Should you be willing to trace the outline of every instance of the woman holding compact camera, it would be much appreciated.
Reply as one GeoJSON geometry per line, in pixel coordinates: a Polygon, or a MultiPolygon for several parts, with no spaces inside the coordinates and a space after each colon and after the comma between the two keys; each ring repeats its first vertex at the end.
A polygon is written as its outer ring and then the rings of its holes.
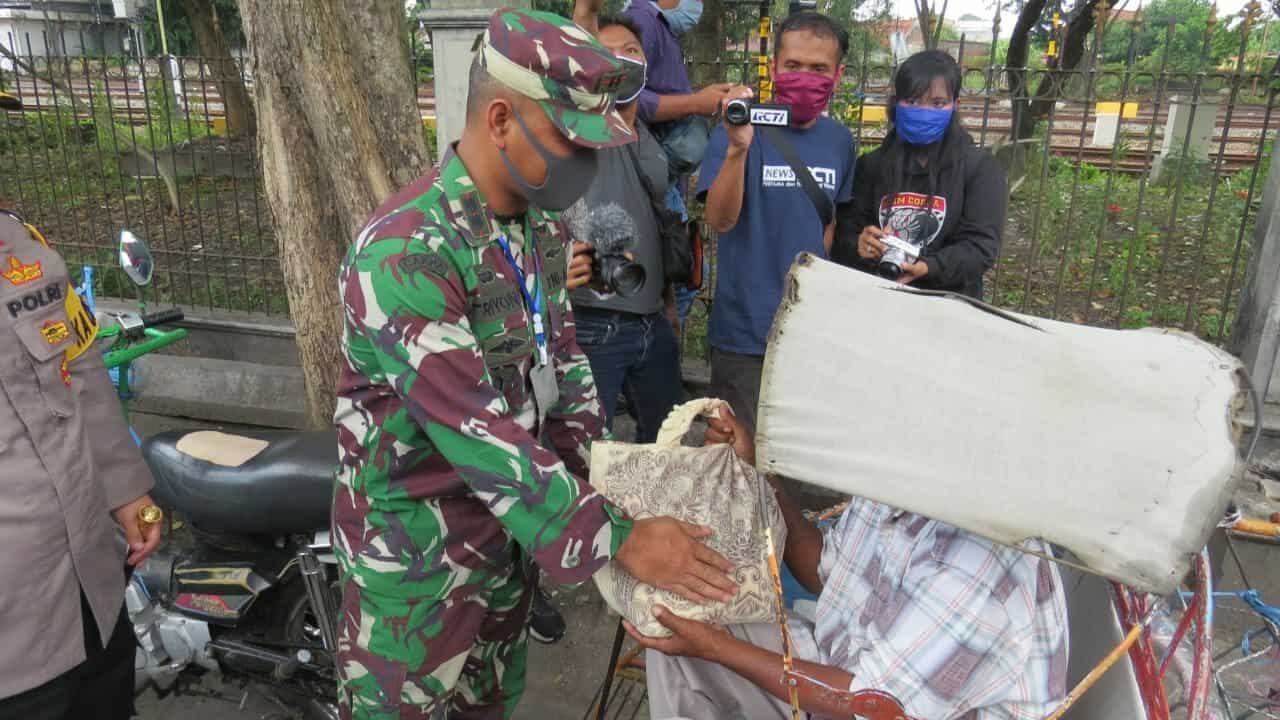
{"type": "Polygon", "coordinates": [[[983,275],[995,262],[1001,243],[1008,188],[1003,170],[992,154],[977,147],[958,119],[957,104],[962,79],[959,65],[944,51],[927,51],[914,54],[897,69],[887,111],[892,127],[881,146],[858,158],[852,200],[838,206],[837,236],[831,251],[832,260],[919,288],[950,291],[981,299],[983,275]]]}

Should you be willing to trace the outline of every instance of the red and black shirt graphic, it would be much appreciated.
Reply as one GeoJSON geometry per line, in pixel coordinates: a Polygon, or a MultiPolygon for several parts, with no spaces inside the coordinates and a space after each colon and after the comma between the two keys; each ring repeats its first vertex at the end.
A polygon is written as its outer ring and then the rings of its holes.
{"type": "Polygon", "coordinates": [[[928,195],[911,192],[900,192],[893,196],[885,195],[882,199],[879,210],[880,226],[885,232],[923,248],[929,246],[939,235],[945,223],[947,211],[947,198],[933,195],[931,203],[928,195]]]}

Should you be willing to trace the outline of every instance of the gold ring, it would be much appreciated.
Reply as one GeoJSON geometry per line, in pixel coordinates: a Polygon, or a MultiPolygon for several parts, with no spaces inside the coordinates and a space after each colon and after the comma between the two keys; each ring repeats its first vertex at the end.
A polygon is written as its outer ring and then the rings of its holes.
{"type": "Polygon", "coordinates": [[[144,531],[150,527],[161,522],[164,516],[160,507],[153,504],[140,507],[137,513],[137,519],[140,530],[144,531]]]}

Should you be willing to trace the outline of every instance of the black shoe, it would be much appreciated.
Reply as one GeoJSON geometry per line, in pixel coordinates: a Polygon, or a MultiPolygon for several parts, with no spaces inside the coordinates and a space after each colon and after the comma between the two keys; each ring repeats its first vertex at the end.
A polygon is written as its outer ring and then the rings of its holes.
{"type": "Polygon", "coordinates": [[[534,596],[530,618],[528,623],[531,637],[544,644],[553,644],[561,640],[565,636],[567,627],[565,621],[559,612],[551,604],[549,599],[542,590],[538,589],[534,596]]]}

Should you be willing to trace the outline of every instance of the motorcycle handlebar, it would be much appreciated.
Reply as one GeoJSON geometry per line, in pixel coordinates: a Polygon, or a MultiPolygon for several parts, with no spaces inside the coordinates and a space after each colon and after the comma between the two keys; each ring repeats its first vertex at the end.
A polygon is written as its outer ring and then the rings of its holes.
{"type": "Polygon", "coordinates": [[[184,312],[180,309],[176,308],[173,308],[143,315],[141,319],[144,327],[148,328],[160,325],[178,322],[184,320],[184,312]]]}

